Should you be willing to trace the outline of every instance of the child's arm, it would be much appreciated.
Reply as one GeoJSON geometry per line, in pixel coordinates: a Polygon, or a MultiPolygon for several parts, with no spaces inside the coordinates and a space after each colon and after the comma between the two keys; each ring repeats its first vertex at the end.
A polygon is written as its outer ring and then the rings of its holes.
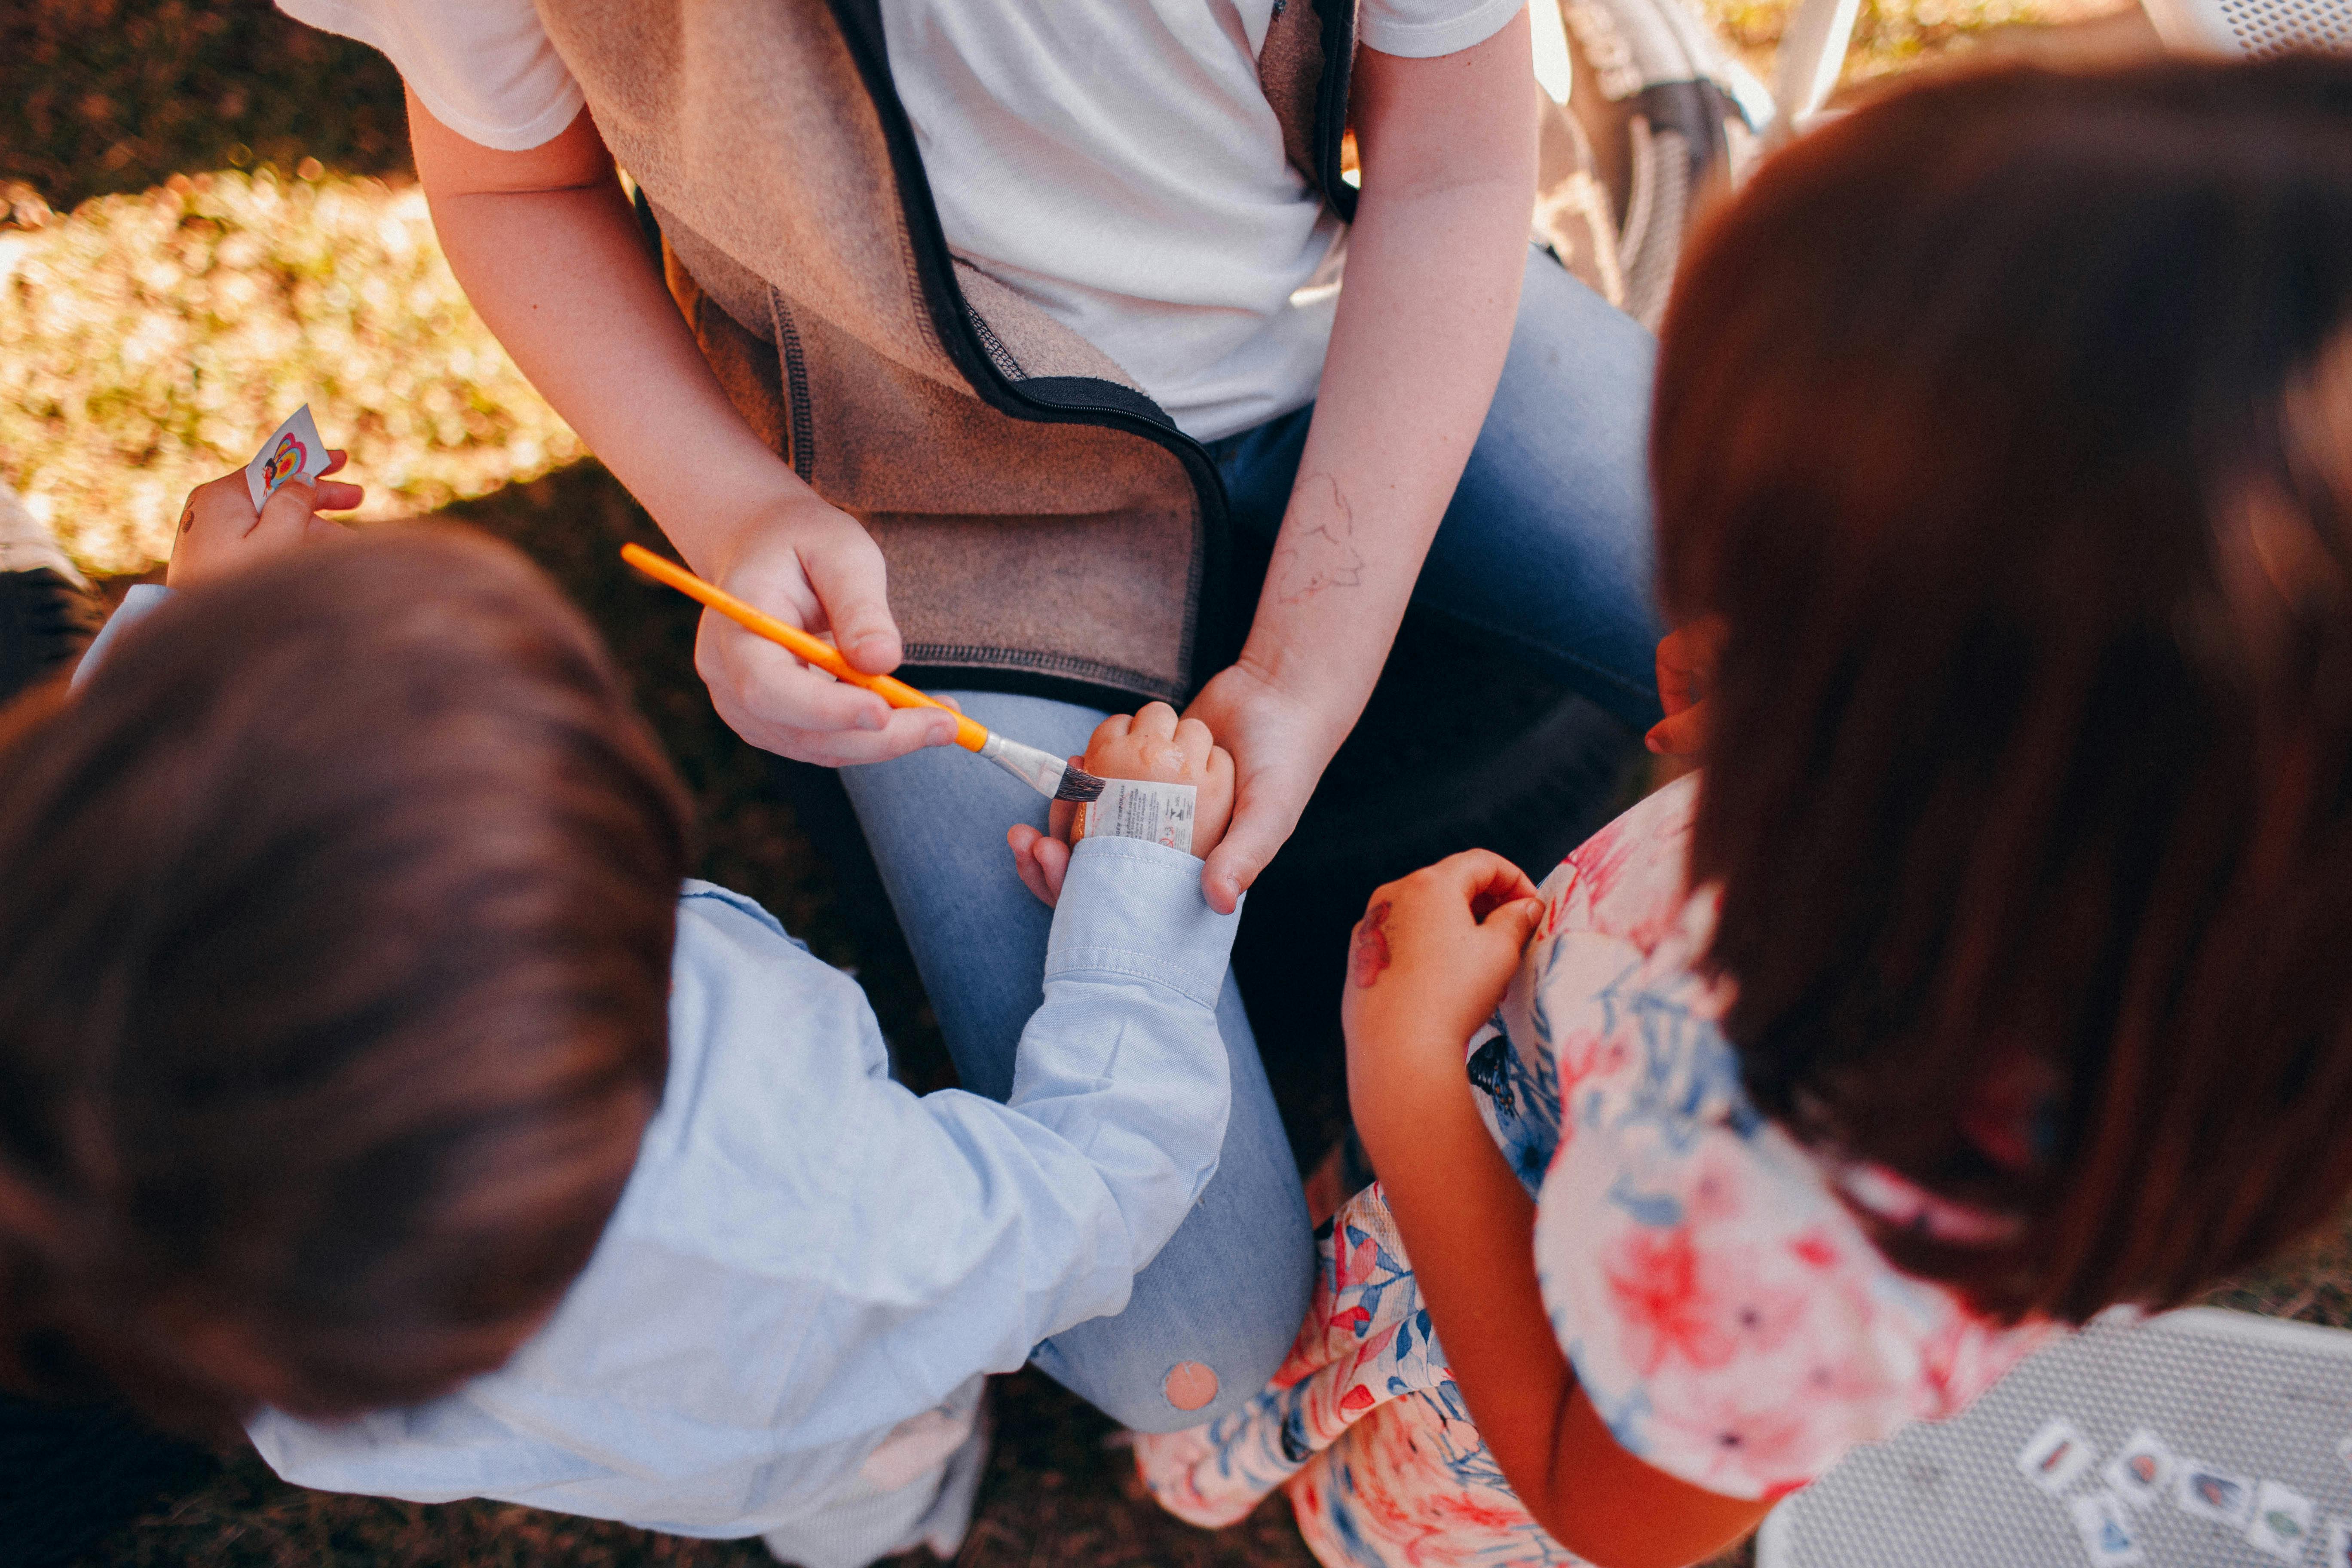
{"type": "Polygon", "coordinates": [[[1464,1044],[1498,1005],[1542,908],[1525,875],[1496,856],[1473,850],[1379,889],[1354,935],[1343,1005],[1354,1121],[1381,1181],[1454,1377],[1498,1466],[1531,1514],[1573,1552],[1604,1568],[1674,1568],[1703,1559],[1751,1527],[1769,1505],[1703,1491],[1635,1459],[1614,1441],[1561,1353],[1540,1297],[1533,1257],[1534,1206],[1478,1117],[1464,1068],[1464,1044]]]}

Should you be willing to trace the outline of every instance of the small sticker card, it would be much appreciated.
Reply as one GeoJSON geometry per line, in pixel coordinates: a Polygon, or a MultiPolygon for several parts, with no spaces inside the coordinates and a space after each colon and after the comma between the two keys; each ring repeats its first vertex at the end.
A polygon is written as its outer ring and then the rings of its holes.
{"type": "Polygon", "coordinates": [[[2299,1562],[2312,1531],[2315,1512],[2313,1501],[2275,1481],[2262,1481],[2246,1532],[2248,1541],[2261,1551],[2287,1562],[2299,1562]]]}
{"type": "Polygon", "coordinates": [[[2179,1464],[2174,1500],[2186,1512],[2237,1529],[2243,1529],[2251,1520],[2255,1489],[2251,1479],[2220,1471],[2201,1462],[2184,1460],[2179,1464]]]}
{"type": "Polygon", "coordinates": [[[2327,1522],[2326,1550],[2323,1561],[2323,1568],[2352,1568],[2352,1521],[2332,1516],[2327,1522]]]}
{"type": "Polygon", "coordinates": [[[2151,1431],[2143,1428],[2137,1430],[2102,1470],[2102,1478],[2116,1493],[2136,1509],[2146,1508],[2158,1500],[2172,1475],[2178,1461],[2167,1445],[2151,1431]]]}
{"type": "Polygon", "coordinates": [[[246,468],[249,494],[257,511],[282,484],[299,478],[305,484],[315,480],[328,463],[328,455],[306,403],[279,425],[246,468]]]}
{"type": "Polygon", "coordinates": [[[2127,1568],[2143,1561],[2144,1553],[2134,1532],[2131,1519],[2122,1501],[2113,1492],[2101,1489],[2070,1500],[2067,1509],[2081,1536],[2086,1552],[2095,1568],[2127,1568]]]}
{"type": "Polygon", "coordinates": [[[2035,1433],[2018,1456],[2016,1463],[2021,1472],[2053,1497],[2065,1491],[2094,1462],[2097,1455],[2087,1438],[2070,1421],[2053,1416],[2035,1433]]]}
{"type": "Polygon", "coordinates": [[[1141,780],[1108,779],[1101,795],[1080,808],[1075,837],[1111,836],[1147,839],[1186,853],[1191,852],[1197,786],[1141,780]]]}

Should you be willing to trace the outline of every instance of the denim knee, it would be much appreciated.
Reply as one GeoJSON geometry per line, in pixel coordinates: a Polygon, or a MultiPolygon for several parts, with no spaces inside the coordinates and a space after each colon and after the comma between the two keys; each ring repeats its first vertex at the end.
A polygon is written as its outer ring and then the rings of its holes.
{"type": "Polygon", "coordinates": [[[1180,1333],[1069,1343],[1087,1325],[1038,1347],[1033,1363],[1127,1428],[1146,1433],[1170,1433],[1196,1426],[1237,1411],[1264,1392],[1290,1351],[1306,1310],[1307,1290],[1298,1290],[1298,1310],[1277,1333],[1269,1322],[1251,1331],[1227,1321],[1202,1337],[1215,1342],[1203,1344],[1180,1333]]]}

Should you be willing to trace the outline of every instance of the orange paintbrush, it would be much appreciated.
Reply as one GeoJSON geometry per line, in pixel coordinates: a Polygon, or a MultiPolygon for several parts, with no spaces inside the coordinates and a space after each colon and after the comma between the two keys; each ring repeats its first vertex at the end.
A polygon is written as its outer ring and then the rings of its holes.
{"type": "MultiPolygon", "coordinates": [[[[895,708],[935,708],[954,710],[894,677],[859,672],[829,643],[758,610],[676,564],[631,542],[621,547],[624,559],[640,571],[697,600],[839,679],[872,690],[895,708]]],[[[1003,767],[1047,797],[1083,803],[1101,796],[1104,781],[1042,750],[1000,736],[969,717],[957,712],[956,743],[1003,767]]]]}

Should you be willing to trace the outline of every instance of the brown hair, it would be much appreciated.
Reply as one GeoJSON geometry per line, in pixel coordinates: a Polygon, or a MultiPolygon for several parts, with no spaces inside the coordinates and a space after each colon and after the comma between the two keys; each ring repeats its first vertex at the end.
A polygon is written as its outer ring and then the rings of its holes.
{"type": "Polygon", "coordinates": [[[423,1399],[502,1362],[584,1265],[621,1192],[664,1083],[674,905],[688,851],[681,792],[586,625],[509,549],[449,532],[394,530],[277,560],[175,598],[126,635],[79,696],[37,692],[0,721],[0,1369],[16,1384],[58,1391],[108,1385],[167,1421],[215,1429],[261,1402],[320,1416],[423,1399]]]}
{"type": "Polygon", "coordinates": [[[2011,1222],[2008,1240],[1964,1247],[1910,1231],[1881,1236],[1897,1264],[1962,1287],[1986,1310],[2082,1319],[2119,1300],[2167,1305],[2261,1259],[2339,1209],[2352,1174],[2352,62],[2298,58],[2255,66],[2167,62],[2085,78],[2018,69],[1944,80],[1895,94],[1792,146],[1710,226],[1682,279],[1664,331],[1654,439],[1664,596],[1675,616],[1720,615],[1726,626],[1696,825],[1692,876],[1722,890],[1709,965],[1737,984],[1726,1023],[1758,1105],[1832,1157],[1872,1162],[2011,1222]]]}

